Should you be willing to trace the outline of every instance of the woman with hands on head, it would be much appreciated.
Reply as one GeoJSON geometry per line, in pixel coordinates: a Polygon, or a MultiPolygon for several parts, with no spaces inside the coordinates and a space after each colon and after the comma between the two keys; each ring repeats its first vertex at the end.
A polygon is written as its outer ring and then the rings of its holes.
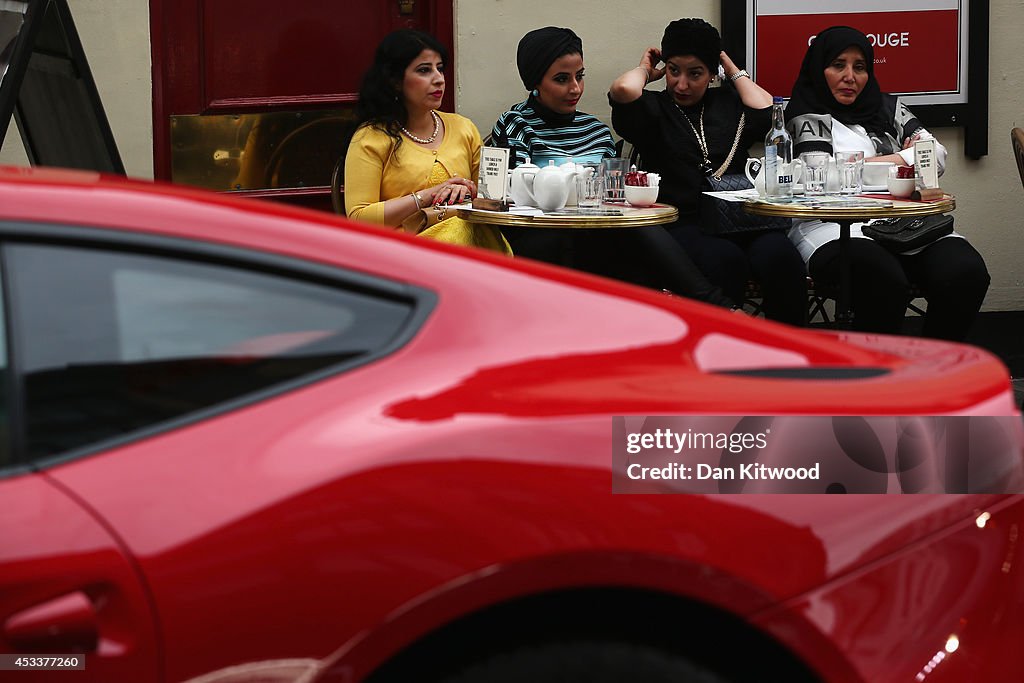
{"type": "Polygon", "coordinates": [[[783,232],[769,230],[725,236],[705,235],[700,228],[699,200],[705,178],[718,170],[728,173],[743,173],[747,148],[763,140],[771,124],[771,95],[751,80],[746,71],[739,69],[722,49],[718,31],[703,19],[689,18],[671,22],[666,28],[660,47],[649,47],[642,54],[639,65],[624,72],[613,82],[609,94],[614,129],[639,151],[645,169],[661,173],[661,200],[679,207],[680,219],[668,229],[708,279],[731,297],[741,301],[748,279],[760,282],[766,316],[778,321],[801,325],[806,318],[807,296],[805,268],[799,254],[783,232]],[[665,89],[657,92],[644,89],[648,84],[665,78],[665,89]],[[718,77],[719,64],[726,75],[721,87],[709,87],[718,77]]]}
{"type": "MultiPolygon", "coordinates": [[[[864,151],[865,160],[910,165],[914,163],[913,143],[919,139],[935,139],[897,97],[883,93],[874,75],[873,45],[861,31],[840,25],[820,32],[808,47],[786,111],[787,125],[794,138],[794,155],[810,151],[864,151]]],[[[900,333],[913,281],[922,289],[928,303],[923,331],[926,336],[963,341],[984,299],[990,280],[982,255],[956,233],[911,252],[895,254],[863,234],[857,222],[851,228],[851,240],[847,248],[853,278],[852,301],[855,329],[875,332],[900,333]]],[[[839,224],[814,220],[796,222],[790,233],[816,283],[833,284],[838,281],[839,224]]],[[[940,175],[945,168],[946,150],[936,139],[935,158],[940,175]]]]}
{"type": "MultiPolygon", "coordinates": [[[[584,92],[583,42],[571,29],[548,26],[530,31],[520,41],[517,52],[517,67],[528,96],[500,116],[492,129],[493,145],[510,148],[510,165],[514,167],[529,159],[539,165],[569,161],[593,163],[615,155],[615,148],[609,127],[592,115],[579,111],[577,105],[584,92]]],[[[690,297],[712,304],[735,309],[742,299],[731,299],[707,281],[686,254],[661,225],[621,230],[568,231],[558,229],[512,228],[506,233],[517,254],[690,297]]]]}
{"type": "Polygon", "coordinates": [[[497,228],[469,223],[450,214],[447,207],[469,200],[477,193],[473,178],[478,177],[481,137],[473,122],[456,114],[438,111],[445,89],[446,50],[433,36],[416,30],[403,29],[387,35],[378,46],[373,63],[363,78],[357,110],[357,128],[347,150],[345,165],[345,211],[350,218],[382,224],[441,241],[490,249],[511,255],[511,249],[497,228]]]}

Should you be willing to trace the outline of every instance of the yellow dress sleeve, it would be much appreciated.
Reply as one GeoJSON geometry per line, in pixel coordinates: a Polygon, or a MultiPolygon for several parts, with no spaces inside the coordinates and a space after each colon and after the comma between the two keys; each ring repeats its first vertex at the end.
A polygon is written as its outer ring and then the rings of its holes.
{"type": "Polygon", "coordinates": [[[355,133],[346,154],[345,167],[345,201],[346,213],[348,217],[368,222],[383,223],[384,217],[383,199],[381,195],[381,190],[384,168],[392,149],[392,141],[386,134],[365,126],[355,133]]]}

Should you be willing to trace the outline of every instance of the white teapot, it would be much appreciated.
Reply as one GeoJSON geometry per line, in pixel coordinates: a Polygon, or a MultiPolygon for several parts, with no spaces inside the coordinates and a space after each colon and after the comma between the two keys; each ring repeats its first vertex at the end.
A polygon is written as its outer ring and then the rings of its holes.
{"type": "Polygon", "coordinates": [[[755,158],[748,158],[744,170],[745,175],[757,191],[760,197],[764,197],[766,193],[764,166],[764,158],[759,159],[755,158]]]}
{"type": "MultiPolygon", "coordinates": [[[[765,185],[766,181],[765,164],[765,157],[757,159],[748,157],[744,171],[747,178],[754,186],[760,197],[764,197],[766,193],[765,185]]],[[[793,179],[794,186],[800,182],[803,170],[803,162],[799,159],[794,159],[790,164],[790,169],[793,179]]]]}
{"type": "MultiPolygon", "coordinates": [[[[548,166],[536,172],[533,177],[531,190],[537,207],[546,212],[559,210],[565,206],[569,197],[570,188],[574,188],[575,180],[575,164],[566,164],[557,167],[551,159],[548,166]]],[[[531,180],[527,178],[527,184],[531,180]]]]}
{"type": "Polygon", "coordinates": [[[512,172],[510,184],[510,197],[516,206],[523,207],[530,207],[537,206],[533,191],[534,180],[536,174],[540,169],[527,158],[526,162],[516,167],[512,172]]]}
{"type": "Polygon", "coordinates": [[[569,185],[569,192],[564,206],[577,206],[577,198],[575,178],[583,173],[585,169],[582,165],[578,165],[570,160],[559,165],[558,168],[570,176],[569,185]]]}

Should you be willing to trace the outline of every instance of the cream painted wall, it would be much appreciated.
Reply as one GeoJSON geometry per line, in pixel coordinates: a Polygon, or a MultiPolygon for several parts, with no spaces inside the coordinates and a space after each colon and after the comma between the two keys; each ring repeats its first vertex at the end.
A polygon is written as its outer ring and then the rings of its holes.
{"type": "MultiPolygon", "coordinates": [[[[131,176],[153,178],[152,99],[151,58],[149,36],[149,3],[145,0],[69,0],[69,5],[127,173],[131,176]]],[[[13,118],[0,153],[0,163],[27,165],[25,152],[13,118]]]]}
{"type": "MultiPolygon", "coordinates": [[[[610,124],[610,113],[605,94],[613,78],[637,63],[646,45],[658,45],[666,23],[682,16],[701,16],[720,26],[720,3],[716,0],[671,1],[649,0],[634,3],[594,2],[582,4],[536,0],[456,0],[457,109],[475,122],[485,136],[500,113],[526,96],[515,65],[516,45],[523,34],[534,28],[549,25],[572,27],[583,40],[588,85],[579,108],[610,124]]],[[[933,130],[950,151],[942,186],[957,195],[956,224],[984,256],[993,278],[985,303],[985,310],[1024,310],[1024,195],[1009,144],[1009,129],[1024,124],[1024,61],[1020,58],[1018,38],[1024,31],[1024,3],[1019,0],[993,0],[991,4],[990,63],[991,85],[990,104],[989,155],[977,162],[964,157],[962,129],[950,128],[933,130]]]]}

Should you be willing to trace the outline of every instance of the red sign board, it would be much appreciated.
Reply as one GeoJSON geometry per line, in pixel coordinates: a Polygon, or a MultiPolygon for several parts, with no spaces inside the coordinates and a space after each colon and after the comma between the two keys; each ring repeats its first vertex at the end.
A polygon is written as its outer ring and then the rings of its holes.
{"type": "Polygon", "coordinates": [[[875,73],[883,91],[895,94],[965,95],[961,43],[961,11],[956,9],[858,12],[817,14],[773,14],[756,16],[754,36],[755,77],[759,84],[774,95],[789,97],[809,42],[816,33],[830,26],[843,25],[854,27],[868,35],[875,48],[875,73]]]}

